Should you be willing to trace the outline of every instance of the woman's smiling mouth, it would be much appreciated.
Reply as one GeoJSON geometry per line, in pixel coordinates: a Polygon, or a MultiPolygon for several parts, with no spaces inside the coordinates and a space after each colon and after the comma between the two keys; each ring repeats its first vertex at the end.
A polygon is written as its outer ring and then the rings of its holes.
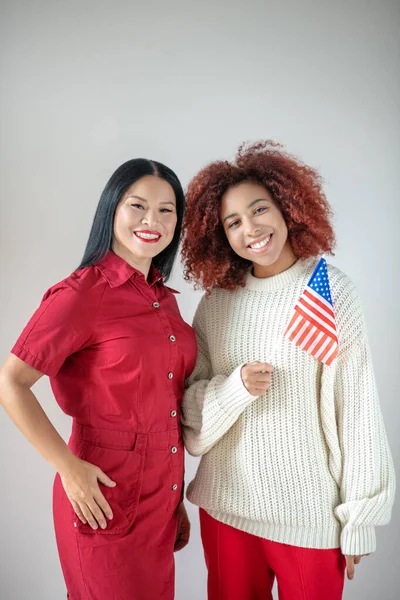
{"type": "Polygon", "coordinates": [[[145,231],[134,231],[133,233],[137,238],[146,243],[156,243],[162,238],[161,234],[157,233],[157,232],[145,231]]]}
{"type": "Polygon", "coordinates": [[[273,236],[273,234],[271,233],[255,242],[252,243],[248,245],[249,249],[254,252],[259,253],[263,251],[268,248],[269,248],[271,240],[273,236]]]}

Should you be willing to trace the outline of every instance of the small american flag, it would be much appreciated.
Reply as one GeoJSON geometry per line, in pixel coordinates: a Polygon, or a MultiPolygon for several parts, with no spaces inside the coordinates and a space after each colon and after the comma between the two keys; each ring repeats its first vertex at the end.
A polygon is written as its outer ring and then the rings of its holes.
{"type": "Polygon", "coordinates": [[[284,334],[288,338],[301,348],[326,365],[330,365],[338,353],[338,343],[334,312],[333,311],[326,260],[321,257],[306,287],[294,308],[294,314],[284,334]]]}

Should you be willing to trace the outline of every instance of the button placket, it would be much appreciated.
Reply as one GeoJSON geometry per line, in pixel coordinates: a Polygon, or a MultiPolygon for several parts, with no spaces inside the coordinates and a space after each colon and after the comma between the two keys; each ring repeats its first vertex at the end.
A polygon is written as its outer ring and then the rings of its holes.
{"type": "Polygon", "coordinates": [[[177,405],[177,398],[173,383],[177,361],[179,356],[178,345],[170,322],[162,307],[159,302],[155,301],[152,305],[155,314],[159,319],[163,328],[169,348],[169,359],[166,376],[168,380],[166,386],[170,401],[169,410],[167,416],[170,441],[169,446],[169,452],[171,464],[171,469],[169,481],[169,487],[170,493],[176,497],[176,493],[180,488],[179,482],[182,477],[181,468],[182,457],[179,453],[184,451],[179,442],[179,424],[177,421],[178,414],[177,405]]]}
{"type": "MultiPolygon", "coordinates": [[[[168,339],[171,343],[170,350],[170,358],[169,365],[171,369],[167,374],[168,379],[172,380],[174,376],[174,373],[172,369],[175,366],[178,355],[178,349],[176,345],[176,339],[175,335],[171,332],[171,324],[168,318],[162,308],[159,302],[156,300],[152,302],[152,307],[155,309],[160,320],[163,328],[168,337],[168,339]]],[[[169,394],[172,401],[172,398],[176,406],[176,398],[173,390],[169,389],[169,394]]],[[[153,293],[153,299],[155,296],[154,291],[153,293]]]]}
{"type": "Polygon", "coordinates": [[[183,457],[179,454],[184,452],[183,448],[179,442],[178,434],[178,430],[170,430],[170,442],[171,446],[170,450],[171,460],[171,465],[172,469],[171,472],[170,487],[171,493],[176,492],[179,488],[179,482],[182,478],[182,474],[180,470],[181,461],[183,457]]]}
{"type": "MultiPolygon", "coordinates": [[[[176,420],[177,414],[177,401],[176,392],[172,380],[176,374],[174,370],[176,367],[179,354],[177,341],[170,321],[162,305],[156,286],[152,287],[144,286],[146,287],[136,285],[137,289],[148,300],[155,318],[159,320],[162,329],[169,349],[169,358],[167,358],[166,371],[166,375],[169,381],[166,384],[166,392],[170,399],[168,411],[165,416],[166,420],[165,424],[173,432],[177,431],[179,426],[176,420]]],[[[171,443],[170,448],[174,447],[175,438],[171,443]]],[[[176,472],[174,478],[176,482],[176,472]]]]}

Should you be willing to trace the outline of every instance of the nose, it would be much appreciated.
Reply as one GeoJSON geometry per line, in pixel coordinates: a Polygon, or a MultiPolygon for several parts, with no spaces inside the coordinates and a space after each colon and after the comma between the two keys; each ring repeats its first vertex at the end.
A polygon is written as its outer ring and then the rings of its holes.
{"type": "Polygon", "coordinates": [[[142,218],[142,223],[148,226],[150,229],[155,228],[158,222],[158,214],[156,211],[148,209],[144,214],[142,218]]]}
{"type": "Polygon", "coordinates": [[[260,232],[260,228],[252,219],[248,218],[244,220],[244,226],[245,234],[249,237],[256,237],[258,236],[260,232]]]}

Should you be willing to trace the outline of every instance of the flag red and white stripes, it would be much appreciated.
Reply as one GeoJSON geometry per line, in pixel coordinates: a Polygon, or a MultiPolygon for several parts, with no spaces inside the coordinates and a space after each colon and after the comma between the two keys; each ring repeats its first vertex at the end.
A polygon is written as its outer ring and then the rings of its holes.
{"type": "Polygon", "coordinates": [[[328,275],[325,259],[321,258],[308,283],[295,306],[293,316],[284,334],[287,337],[297,345],[317,359],[327,365],[331,364],[338,353],[338,343],[334,311],[332,305],[328,275]]]}

